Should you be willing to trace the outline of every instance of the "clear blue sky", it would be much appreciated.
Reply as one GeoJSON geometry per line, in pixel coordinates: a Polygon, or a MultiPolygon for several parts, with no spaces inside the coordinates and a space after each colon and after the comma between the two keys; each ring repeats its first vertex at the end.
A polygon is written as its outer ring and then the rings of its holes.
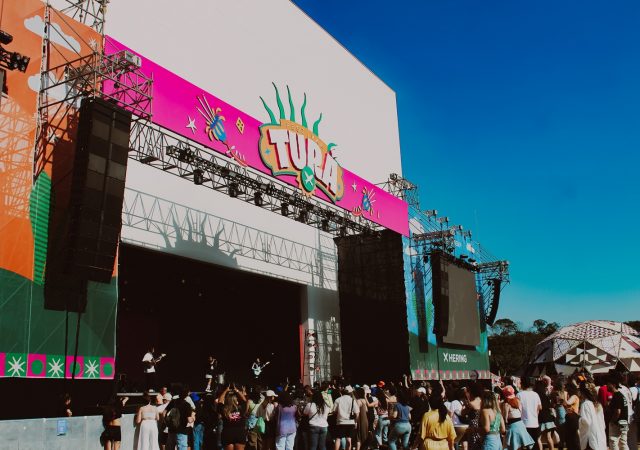
{"type": "Polygon", "coordinates": [[[537,1],[417,0],[410,1],[348,0],[294,0],[298,5],[397,92],[404,176],[420,185],[422,209],[437,209],[468,229],[494,254],[511,262],[512,284],[504,290],[499,315],[529,325],[537,318],[564,323],[590,319],[640,320],[640,212],[640,2],[636,0],[604,2],[596,0],[537,1]]]}

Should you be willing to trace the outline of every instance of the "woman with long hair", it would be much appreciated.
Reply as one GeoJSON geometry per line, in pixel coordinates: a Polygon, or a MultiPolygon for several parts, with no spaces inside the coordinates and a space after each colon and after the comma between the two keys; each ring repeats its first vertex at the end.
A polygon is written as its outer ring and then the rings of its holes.
{"type": "Polygon", "coordinates": [[[502,389],[502,394],[505,400],[502,406],[502,414],[506,421],[506,448],[509,450],[517,450],[525,448],[530,448],[534,446],[535,442],[527,431],[522,420],[522,416],[520,400],[516,396],[514,386],[507,386],[502,389]]]}
{"type": "Polygon", "coordinates": [[[467,443],[467,450],[480,450],[483,441],[481,432],[480,423],[481,398],[483,391],[482,385],[475,383],[471,385],[467,391],[468,397],[468,401],[464,410],[463,411],[463,416],[468,426],[468,427],[462,440],[467,443]]]}
{"type": "Polygon", "coordinates": [[[554,389],[551,395],[552,404],[555,406],[557,430],[560,438],[559,447],[560,449],[564,448],[565,438],[566,409],[564,403],[568,397],[565,388],[566,384],[565,380],[561,378],[554,383],[554,389]]]}
{"type": "Polygon", "coordinates": [[[122,410],[128,399],[128,397],[113,397],[109,403],[104,409],[102,421],[105,429],[100,437],[101,443],[104,447],[105,450],[119,450],[121,442],[121,424],[122,410]]]}
{"type": "Polygon", "coordinates": [[[236,388],[235,384],[232,383],[223,390],[218,399],[219,404],[223,404],[221,417],[222,421],[222,428],[221,439],[224,450],[244,450],[247,438],[246,424],[248,415],[248,404],[244,388],[240,389],[236,388]]]}
{"type": "Polygon", "coordinates": [[[139,429],[137,450],[159,450],[158,427],[159,413],[156,405],[152,404],[152,396],[150,392],[146,392],[144,398],[146,404],[140,407],[136,413],[135,422],[139,429]]]}
{"type": "Polygon", "coordinates": [[[375,434],[376,440],[379,448],[380,447],[387,444],[388,440],[388,433],[390,424],[388,408],[388,398],[386,392],[380,388],[378,395],[378,405],[376,408],[376,412],[378,419],[375,434]]]}
{"type": "Polygon", "coordinates": [[[502,445],[501,436],[505,431],[505,424],[497,403],[496,396],[490,391],[485,391],[482,396],[481,407],[481,427],[485,437],[482,446],[482,450],[502,450],[502,445]]]}
{"type": "Polygon", "coordinates": [[[360,450],[367,443],[369,427],[368,414],[368,402],[367,402],[364,388],[359,387],[355,389],[356,406],[359,410],[358,418],[356,424],[356,431],[357,437],[356,450],[360,450]]]}
{"type": "Polygon", "coordinates": [[[322,391],[314,391],[311,400],[305,407],[303,411],[304,416],[309,417],[309,428],[307,450],[325,450],[326,446],[326,439],[328,427],[328,415],[330,410],[323,395],[322,391]]]}
{"type": "Polygon", "coordinates": [[[279,396],[279,404],[276,410],[277,423],[276,436],[276,450],[293,450],[297,428],[296,416],[297,414],[297,407],[294,405],[292,397],[285,391],[279,396]]]}
{"type": "Polygon", "coordinates": [[[603,407],[598,401],[596,386],[592,383],[584,383],[580,385],[579,392],[581,401],[579,423],[579,434],[580,448],[583,450],[587,449],[594,450],[607,450],[607,445],[603,407]]]}
{"type": "Polygon", "coordinates": [[[409,450],[409,445],[411,430],[411,414],[406,393],[402,390],[399,390],[397,394],[397,400],[393,411],[390,415],[392,425],[389,438],[389,450],[397,450],[397,442],[400,441],[403,449],[405,450],[409,450]]]}
{"type": "Polygon", "coordinates": [[[540,435],[537,440],[538,446],[541,450],[543,447],[543,438],[545,438],[550,450],[555,450],[554,443],[554,437],[556,429],[554,414],[554,409],[548,394],[548,386],[544,380],[538,380],[535,385],[534,391],[537,393],[541,400],[541,408],[538,417],[540,428],[540,435]]]}
{"type": "Polygon", "coordinates": [[[425,413],[421,421],[419,440],[419,450],[453,450],[456,434],[452,420],[442,398],[440,392],[435,392],[430,395],[429,399],[430,411],[425,413]]]}
{"type": "Polygon", "coordinates": [[[580,399],[578,396],[578,386],[571,381],[567,386],[567,398],[564,402],[564,405],[567,411],[565,427],[565,440],[568,450],[580,450],[579,435],[578,437],[579,417],[580,399]]]}

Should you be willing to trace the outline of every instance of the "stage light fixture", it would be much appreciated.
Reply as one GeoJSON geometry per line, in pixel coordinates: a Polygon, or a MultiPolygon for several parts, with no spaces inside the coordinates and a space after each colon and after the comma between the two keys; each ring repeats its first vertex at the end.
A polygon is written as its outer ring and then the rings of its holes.
{"type": "Polygon", "coordinates": [[[281,205],[281,215],[287,217],[289,214],[289,204],[285,202],[284,201],[281,205]]]}
{"type": "Polygon", "coordinates": [[[308,221],[308,219],[309,215],[307,211],[303,209],[301,209],[296,220],[302,223],[306,224],[308,221]]]}
{"type": "Polygon", "coordinates": [[[424,211],[425,215],[428,217],[436,216],[438,213],[438,211],[434,209],[432,210],[430,210],[424,211]]]}
{"type": "Polygon", "coordinates": [[[343,226],[340,227],[339,233],[340,237],[344,237],[347,236],[347,227],[343,225],[343,226]]]}
{"type": "Polygon", "coordinates": [[[321,228],[323,232],[329,232],[330,230],[329,224],[329,220],[327,219],[323,219],[321,222],[321,228]]]}
{"type": "Polygon", "coordinates": [[[180,161],[185,163],[189,163],[189,164],[193,162],[195,158],[195,154],[194,153],[191,149],[186,148],[178,148],[177,151],[177,159],[180,161]]]}
{"type": "Polygon", "coordinates": [[[428,264],[429,260],[429,258],[427,254],[424,254],[423,257],[423,262],[424,264],[428,264]]]}
{"type": "Polygon", "coordinates": [[[193,172],[193,181],[195,185],[202,185],[204,181],[204,171],[201,169],[195,169],[193,172]]]}
{"type": "Polygon", "coordinates": [[[13,40],[13,36],[7,32],[0,30],[0,44],[6,45],[10,44],[13,40]]]}
{"type": "Polygon", "coordinates": [[[263,193],[259,191],[256,191],[254,194],[254,202],[256,206],[262,207],[264,203],[263,197],[263,193]]]}
{"type": "Polygon", "coordinates": [[[233,198],[237,198],[239,194],[239,187],[238,183],[234,182],[233,182],[229,184],[228,188],[228,192],[229,196],[233,198]]]}

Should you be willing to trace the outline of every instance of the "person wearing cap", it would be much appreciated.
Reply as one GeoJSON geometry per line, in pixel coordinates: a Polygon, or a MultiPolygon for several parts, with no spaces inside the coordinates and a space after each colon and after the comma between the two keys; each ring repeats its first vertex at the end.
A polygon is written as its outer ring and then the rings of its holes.
{"type": "Polygon", "coordinates": [[[359,410],[353,395],[353,388],[349,385],[344,388],[340,397],[335,400],[332,411],[336,416],[336,423],[335,450],[340,450],[341,440],[346,439],[346,450],[350,450],[355,431],[356,421],[358,417],[359,410]]]}
{"type": "Polygon", "coordinates": [[[511,386],[507,386],[502,389],[502,395],[505,400],[502,405],[502,413],[506,423],[506,445],[508,450],[515,450],[531,447],[536,443],[527,431],[522,420],[521,404],[519,399],[515,396],[515,389],[511,386]]]}
{"type": "Polygon", "coordinates": [[[262,438],[261,450],[275,450],[276,427],[275,412],[277,405],[276,398],[279,396],[272,390],[267,390],[264,395],[264,399],[257,410],[257,416],[262,417],[265,423],[265,432],[262,438]]]}
{"type": "Polygon", "coordinates": [[[417,433],[419,429],[423,415],[427,413],[430,409],[428,396],[427,393],[427,389],[424,387],[420,387],[414,391],[414,396],[410,399],[409,406],[413,409],[411,410],[412,422],[412,432],[417,433]]]}

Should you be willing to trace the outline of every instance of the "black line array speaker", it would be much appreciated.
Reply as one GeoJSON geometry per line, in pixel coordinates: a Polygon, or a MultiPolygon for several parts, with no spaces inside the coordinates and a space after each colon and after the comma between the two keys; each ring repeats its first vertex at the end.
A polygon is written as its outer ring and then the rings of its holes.
{"type": "Polygon", "coordinates": [[[50,243],[47,259],[46,284],[51,295],[46,295],[45,306],[57,309],[64,309],[77,303],[57,298],[68,289],[82,289],[83,281],[110,283],[114,267],[121,227],[121,220],[129,146],[131,114],[127,111],[101,99],[83,99],[79,112],[75,149],[57,145],[53,155],[52,180],[52,211],[49,226],[50,243]]]}
{"type": "Polygon", "coordinates": [[[441,253],[436,251],[431,254],[432,274],[432,290],[434,310],[434,334],[439,338],[448,334],[449,310],[449,277],[447,268],[448,264],[446,259],[441,253]]]}

